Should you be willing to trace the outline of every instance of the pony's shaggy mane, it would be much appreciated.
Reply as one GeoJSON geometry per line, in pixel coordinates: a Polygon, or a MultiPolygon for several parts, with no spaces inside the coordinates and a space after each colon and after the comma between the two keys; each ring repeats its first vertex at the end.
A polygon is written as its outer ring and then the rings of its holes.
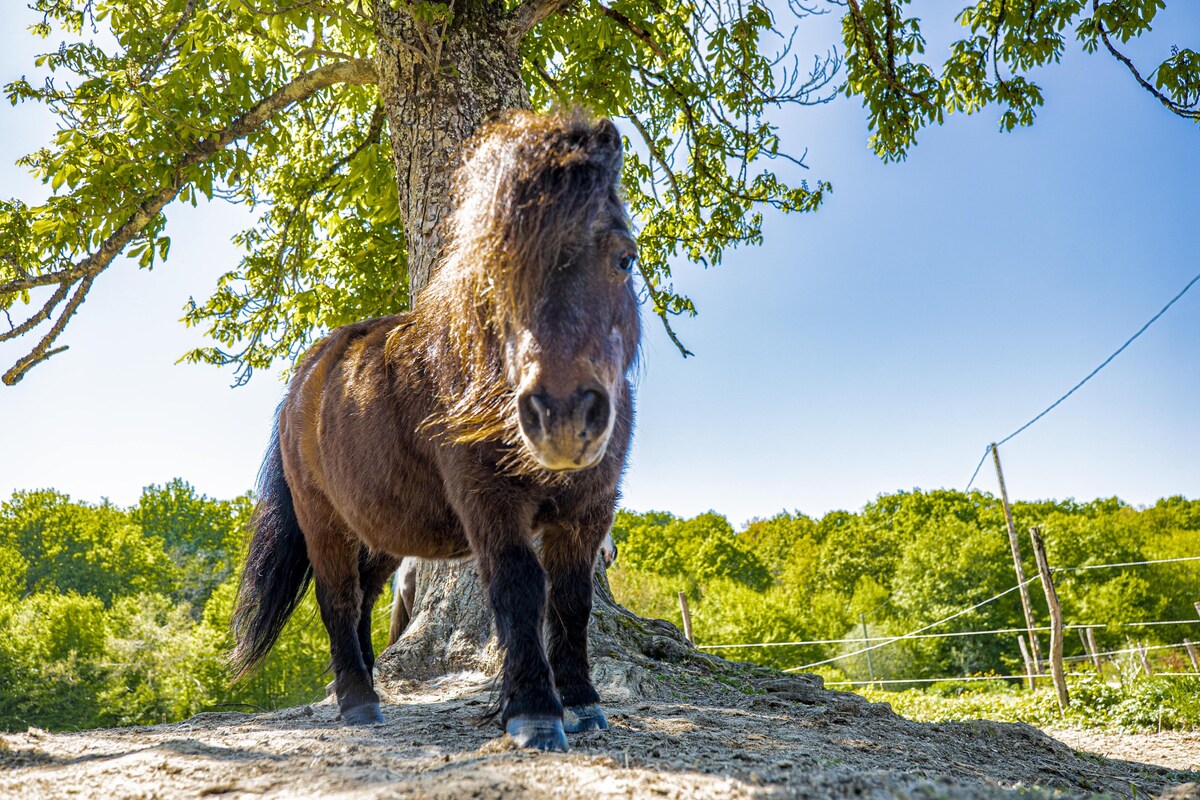
{"type": "Polygon", "coordinates": [[[495,441],[512,446],[506,467],[517,472],[546,474],[519,444],[515,393],[506,381],[502,352],[505,340],[515,323],[534,317],[549,277],[572,257],[572,248],[598,224],[627,221],[620,193],[621,141],[613,125],[577,110],[549,115],[513,111],[482,127],[470,141],[452,182],[454,207],[448,219],[444,255],[428,286],[418,296],[413,313],[419,328],[431,334],[432,363],[441,364],[433,377],[440,407],[426,422],[427,429],[440,429],[450,442],[461,443],[495,441]]]}

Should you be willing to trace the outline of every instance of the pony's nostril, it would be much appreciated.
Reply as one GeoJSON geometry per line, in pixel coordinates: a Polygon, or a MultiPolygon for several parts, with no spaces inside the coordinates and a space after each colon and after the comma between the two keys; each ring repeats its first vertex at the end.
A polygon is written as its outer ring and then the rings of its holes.
{"type": "Polygon", "coordinates": [[[582,395],[579,402],[577,414],[582,423],[579,427],[578,434],[579,438],[591,438],[603,432],[607,425],[609,414],[609,404],[607,396],[595,390],[586,390],[582,395]]]}
{"type": "Polygon", "coordinates": [[[520,423],[527,436],[534,440],[539,440],[547,434],[551,426],[552,412],[549,405],[543,397],[531,393],[521,397],[518,404],[520,423]]]}
{"type": "Polygon", "coordinates": [[[530,405],[541,421],[548,422],[551,415],[551,411],[547,403],[539,395],[530,395],[529,400],[530,405]]]}

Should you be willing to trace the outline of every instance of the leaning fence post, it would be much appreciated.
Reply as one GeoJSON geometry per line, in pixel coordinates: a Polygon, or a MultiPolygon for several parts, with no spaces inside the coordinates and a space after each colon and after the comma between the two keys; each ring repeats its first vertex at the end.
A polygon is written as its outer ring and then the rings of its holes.
{"type": "Polygon", "coordinates": [[[994,460],[1014,565],[1015,574],[1017,579],[1032,657],[1031,663],[1036,674],[1041,674],[1040,660],[1041,660],[1040,646],[1036,635],[1029,592],[1022,565],[1019,545],[1008,497],[997,445],[993,443],[990,447],[994,460]]]}
{"type": "Polygon", "coordinates": [[[873,669],[873,665],[867,627],[865,620],[865,613],[860,613],[860,619],[863,635],[863,643],[864,649],[867,659],[867,664],[871,685],[874,685],[875,679],[873,669]]]}
{"type": "Polygon", "coordinates": [[[1093,661],[1098,674],[1102,674],[1102,664],[1099,649],[1095,639],[1093,627],[1086,628],[1087,638],[1092,654],[1093,661]]]}
{"type": "Polygon", "coordinates": [[[1145,673],[1148,677],[1153,675],[1152,667],[1149,661],[1146,646],[1140,641],[1136,644],[1136,648],[1145,673]]]}
{"type": "Polygon", "coordinates": [[[1056,690],[1060,714],[1064,714],[1069,704],[1069,698],[1063,666],[1063,622],[1062,611],[1054,585],[1039,528],[1031,527],[1030,534],[1034,554],[1041,577],[1044,591],[1051,617],[1050,667],[1056,690]]]}
{"type": "Polygon", "coordinates": [[[1025,636],[1018,636],[1018,641],[1024,665],[1029,688],[1032,692],[1036,688],[1035,681],[1035,671],[1026,641],[1025,636]]]}
{"type": "Polygon", "coordinates": [[[1188,638],[1184,638],[1183,643],[1189,655],[1194,671],[1200,672],[1200,660],[1198,660],[1197,651],[1195,646],[1188,638]]]}
{"type": "Polygon", "coordinates": [[[1094,637],[1089,643],[1089,635],[1092,630],[1088,627],[1077,629],[1086,657],[1098,672],[1100,672],[1100,664],[1094,644],[1094,637]]]}
{"type": "Polygon", "coordinates": [[[694,645],[690,615],[686,595],[684,591],[679,591],[678,596],[681,610],[684,629],[684,635],[688,642],[694,645]]]}

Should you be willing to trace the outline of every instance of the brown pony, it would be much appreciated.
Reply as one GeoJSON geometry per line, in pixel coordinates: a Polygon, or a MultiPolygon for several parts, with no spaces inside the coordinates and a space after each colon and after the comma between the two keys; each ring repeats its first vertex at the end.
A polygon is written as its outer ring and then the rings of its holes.
{"type": "Polygon", "coordinates": [[[312,579],[329,640],[342,720],[351,725],[383,721],[372,678],[371,611],[384,583],[404,555],[440,559],[475,555],[505,656],[499,699],[501,722],[520,745],[566,751],[565,733],[608,727],[590,676],[586,632],[592,601],[592,572],[598,548],[610,528],[632,428],[633,398],[627,375],[638,353],[640,325],[631,274],[637,251],[619,189],[621,142],[613,123],[574,112],[545,117],[518,111],[486,126],[474,137],[454,180],[454,201],[442,263],[410,313],[345,326],[315,345],[300,364],[278,413],[278,424],[260,476],[260,496],[233,622],[236,644],[232,661],[240,678],[266,655],[312,579]],[[542,537],[540,559],[530,542],[537,531],[542,537]]]}

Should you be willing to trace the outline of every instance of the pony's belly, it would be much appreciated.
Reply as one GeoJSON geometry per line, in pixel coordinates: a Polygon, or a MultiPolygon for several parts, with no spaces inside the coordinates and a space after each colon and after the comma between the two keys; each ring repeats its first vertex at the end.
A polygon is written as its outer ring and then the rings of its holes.
{"type": "Polygon", "coordinates": [[[346,519],[354,531],[372,550],[381,550],[400,557],[414,556],[429,559],[446,559],[463,557],[470,554],[469,544],[461,525],[448,506],[443,510],[389,504],[372,510],[360,507],[346,519]]]}

